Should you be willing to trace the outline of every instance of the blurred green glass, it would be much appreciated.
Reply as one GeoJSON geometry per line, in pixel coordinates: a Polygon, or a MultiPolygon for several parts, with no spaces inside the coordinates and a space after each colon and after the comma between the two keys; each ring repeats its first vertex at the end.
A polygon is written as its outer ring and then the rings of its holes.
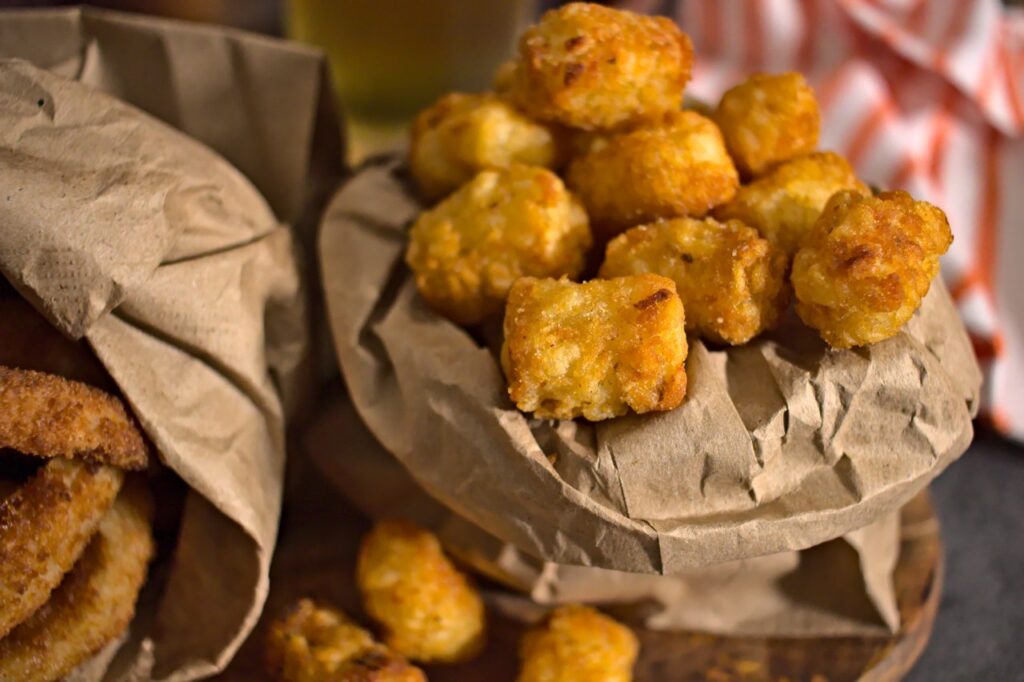
{"type": "Polygon", "coordinates": [[[477,91],[489,88],[495,67],[514,52],[516,37],[533,20],[537,0],[288,0],[286,22],[289,36],[321,47],[328,55],[339,102],[348,122],[351,161],[357,161],[366,155],[401,146],[408,125],[416,113],[443,93],[456,90],[477,91]]]}

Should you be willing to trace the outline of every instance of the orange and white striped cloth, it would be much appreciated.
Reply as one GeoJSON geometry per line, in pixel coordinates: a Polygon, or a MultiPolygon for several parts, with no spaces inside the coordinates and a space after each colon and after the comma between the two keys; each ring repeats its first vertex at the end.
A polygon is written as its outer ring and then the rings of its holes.
{"type": "Polygon", "coordinates": [[[823,109],[822,148],[845,153],[865,181],[883,187],[904,189],[945,209],[956,239],[943,264],[943,275],[958,303],[986,375],[982,412],[1000,431],[1024,441],[1024,11],[1005,9],[997,0],[626,0],[615,5],[631,10],[673,16],[693,39],[697,60],[688,94],[714,103],[724,90],[754,71],[802,71],[816,89],[823,109]]]}

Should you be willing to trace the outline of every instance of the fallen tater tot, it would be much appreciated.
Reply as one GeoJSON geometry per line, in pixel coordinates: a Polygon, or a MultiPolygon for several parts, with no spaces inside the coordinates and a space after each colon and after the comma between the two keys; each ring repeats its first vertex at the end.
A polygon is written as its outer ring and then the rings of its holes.
{"type": "Polygon", "coordinates": [[[878,342],[894,335],[918,308],[939,268],[939,256],[946,252],[952,242],[952,235],[945,215],[941,210],[902,191],[885,192],[873,197],[843,190],[832,197],[814,227],[805,245],[795,255],[792,277],[797,303],[796,310],[803,321],[818,330],[825,341],[834,348],[846,348],[878,342]]]}
{"type": "Polygon", "coordinates": [[[433,534],[401,521],[385,521],[377,524],[362,542],[357,562],[357,582],[367,613],[384,628],[384,641],[389,647],[411,659],[424,662],[458,662],[473,657],[483,645],[485,622],[484,606],[479,594],[464,574],[457,570],[444,554],[438,540],[433,534]]]}
{"type": "Polygon", "coordinates": [[[489,168],[504,168],[516,163],[547,167],[556,165],[559,158],[559,146],[553,131],[546,126],[532,121],[494,94],[469,94],[453,93],[444,96],[417,116],[412,128],[409,156],[411,173],[424,196],[431,199],[443,196],[458,188],[481,170],[489,168]]]}
{"type": "Polygon", "coordinates": [[[512,283],[520,276],[577,276],[583,268],[586,254],[592,240],[586,214],[579,202],[568,192],[558,176],[543,168],[517,165],[506,169],[481,171],[469,182],[437,206],[421,214],[411,230],[406,262],[415,274],[416,283],[423,298],[437,311],[460,324],[475,324],[501,311],[512,283]]]}
{"type": "Polygon", "coordinates": [[[265,655],[268,671],[277,682],[321,682],[328,680],[339,682],[427,682],[423,672],[383,646],[374,642],[372,635],[346,618],[341,612],[316,604],[307,598],[296,603],[284,618],[272,623],[267,635],[265,655]]]}
{"type": "Polygon", "coordinates": [[[672,278],[685,309],[687,330],[714,341],[740,345],[775,325],[788,305],[790,291],[785,279],[788,260],[784,252],[759,236],[756,230],[735,220],[722,223],[709,218],[704,220],[681,218],[635,227],[618,236],[608,244],[600,275],[607,278],[651,272],[672,278]]]}
{"type": "Polygon", "coordinates": [[[592,608],[578,605],[569,605],[557,608],[541,626],[530,631],[524,636],[520,650],[521,667],[517,682],[631,682],[633,675],[633,669],[639,650],[637,638],[630,629],[592,608]]]}
{"type": "Polygon", "coordinates": [[[712,121],[692,111],[677,111],[664,116],[657,124],[593,142],[589,152],[572,163],[567,181],[584,203],[595,229],[605,234],[615,234],[630,226],[657,219],[681,216],[703,216],[716,206],[732,199],[739,184],[738,174],[726,150],[720,132],[712,121]]]}
{"type": "Polygon", "coordinates": [[[777,75],[756,74],[726,92],[718,105],[714,118],[721,130],[730,153],[738,168],[747,176],[758,176],[775,164],[814,150],[818,141],[820,125],[819,107],[813,91],[800,73],[791,72],[777,75]]]}
{"type": "Polygon", "coordinates": [[[517,281],[510,292],[504,323],[505,339],[501,358],[510,397],[519,409],[541,418],[570,419],[581,416],[594,421],[620,416],[631,409],[638,413],[673,409],[683,401],[686,388],[685,360],[688,350],[685,332],[684,309],[672,280],[651,273],[607,280],[594,280],[581,284],[563,280],[524,278],[517,281]]]}
{"type": "Polygon", "coordinates": [[[782,163],[750,184],[741,186],[733,200],[715,209],[714,214],[719,220],[738,219],[754,227],[767,239],[784,250],[790,257],[798,250],[831,196],[841,190],[851,190],[866,195],[870,193],[869,188],[859,180],[847,160],[835,152],[816,152],[782,163]]]}
{"type": "Polygon", "coordinates": [[[539,22],[524,33],[519,42],[519,56],[511,85],[511,97],[518,106],[535,118],[586,130],[608,129],[650,118],[679,107],[693,61],[693,50],[689,39],[669,18],[645,16],[588,3],[572,3],[545,13],[539,22]]]}

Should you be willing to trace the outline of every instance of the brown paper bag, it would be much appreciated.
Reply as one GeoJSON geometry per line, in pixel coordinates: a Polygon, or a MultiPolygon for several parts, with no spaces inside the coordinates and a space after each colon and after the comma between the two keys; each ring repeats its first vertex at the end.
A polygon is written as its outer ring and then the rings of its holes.
{"type": "MultiPolygon", "coordinates": [[[[66,336],[86,339],[121,390],[164,462],[191,487],[166,587],[154,613],[140,613],[123,650],[115,658],[104,679],[190,680],[220,671],[255,624],[265,599],[282,495],[286,404],[299,397],[298,370],[308,347],[305,298],[293,235],[286,223],[299,223],[310,209],[311,187],[337,181],[340,143],[330,105],[323,59],[314,51],[235,32],[87,10],[0,13],[0,57],[21,57],[33,61],[1,60],[0,73],[0,273],[66,336]]],[[[80,679],[101,679],[105,664],[81,671],[80,679]]]]}
{"type": "Polygon", "coordinates": [[[790,551],[689,570],[670,576],[631,573],[547,562],[528,555],[476,526],[426,495],[401,465],[370,435],[347,398],[337,398],[322,412],[304,437],[304,452],[346,498],[371,518],[409,518],[437,533],[448,550],[473,569],[524,596],[496,592],[488,596],[490,605],[519,620],[537,619],[547,605],[574,602],[614,605],[618,614],[652,629],[699,631],[740,636],[833,636],[878,635],[896,631],[900,625],[892,578],[900,544],[898,515],[890,514],[871,525],[808,550],[790,551]]]}
{"type": "Polygon", "coordinates": [[[598,423],[530,420],[511,405],[494,353],[424,305],[402,260],[408,226],[421,209],[395,161],[372,165],[356,175],[331,202],[321,227],[320,256],[326,300],[338,355],[355,407],[374,435],[427,493],[476,526],[529,554],[554,563],[663,574],[814,546],[889,517],[966,449],[970,441],[981,376],[964,328],[941,282],[936,282],[921,308],[900,334],[877,345],[849,351],[832,351],[793,317],[775,332],[742,347],[716,350],[694,340],[687,363],[689,391],[683,406],[669,412],[619,418],[598,423]]]}

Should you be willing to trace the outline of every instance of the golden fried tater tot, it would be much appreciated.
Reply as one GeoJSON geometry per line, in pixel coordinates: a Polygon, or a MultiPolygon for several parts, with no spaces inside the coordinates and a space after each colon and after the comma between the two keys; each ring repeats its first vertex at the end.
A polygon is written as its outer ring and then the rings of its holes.
{"type": "Polygon", "coordinates": [[[792,280],[797,300],[796,311],[806,324],[817,329],[828,344],[835,348],[846,348],[878,342],[894,335],[918,308],[939,268],[939,256],[946,252],[952,242],[952,235],[944,212],[929,203],[914,200],[904,191],[884,192],[873,198],[851,191],[840,191],[830,199],[803,247],[795,255],[792,280]]]}
{"type": "Polygon", "coordinates": [[[719,220],[738,219],[758,229],[762,236],[783,249],[790,257],[799,249],[830,197],[839,190],[852,190],[866,195],[870,193],[868,187],[858,179],[853,169],[844,157],[833,152],[815,152],[780,164],[750,184],[741,187],[732,201],[715,209],[714,214],[719,220]]]}
{"type": "Polygon", "coordinates": [[[730,154],[738,167],[746,176],[758,176],[775,164],[814,150],[818,141],[820,125],[819,107],[814,93],[801,74],[791,72],[777,75],[756,74],[726,92],[718,105],[714,118],[721,130],[730,154]]]}
{"type": "Polygon", "coordinates": [[[726,150],[719,130],[711,120],[691,111],[677,111],[666,115],[658,124],[592,142],[589,153],[571,163],[567,183],[580,196],[597,231],[606,234],[613,234],[640,223],[679,216],[703,216],[714,207],[732,199],[739,184],[738,174],[726,150]]]}
{"type": "Polygon", "coordinates": [[[509,395],[519,409],[541,418],[570,419],[581,416],[593,421],[619,416],[631,409],[638,413],[673,409],[683,401],[686,388],[685,360],[688,350],[684,325],[684,309],[672,280],[653,274],[646,274],[577,284],[566,280],[524,278],[517,281],[510,293],[504,323],[505,338],[501,360],[509,385],[509,395]]]}
{"type": "Polygon", "coordinates": [[[493,88],[496,93],[501,96],[508,96],[513,86],[517,67],[517,60],[513,59],[508,59],[500,64],[495,71],[493,79],[493,88]]]}
{"type": "Polygon", "coordinates": [[[687,330],[714,341],[740,345],[775,325],[789,303],[789,288],[785,279],[788,262],[786,254],[758,235],[757,231],[734,219],[723,224],[710,218],[704,220],[681,218],[632,228],[609,242],[600,275],[607,278],[650,272],[672,278],[685,309],[687,330]]]}
{"type": "Polygon", "coordinates": [[[483,171],[438,206],[421,214],[411,231],[406,261],[414,273],[420,293],[434,309],[460,324],[474,324],[501,311],[510,286],[519,276],[577,276],[583,268],[586,252],[592,240],[585,211],[554,173],[542,168],[517,165],[506,169],[483,171]]]}
{"type": "Polygon", "coordinates": [[[639,649],[637,638],[630,629],[592,608],[579,605],[568,605],[557,608],[540,627],[531,630],[524,636],[520,650],[521,665],[517,682],[630,682],[639,649]]]}
{"type": "Polygon", "coordinates": [[[560,153],[554,132],[546,126],[532,121],[494,94],[469,94],[453,93],[444,96],[417,116],[412,128],[409,158],[411,172],[424,197],[433,199],[449,194],[474,176],[478,171],[488,168],[504,168],[516,163],[548,167],[556,166],[560,153]]]}
{"type": "Polygon", "coordinates": [[[684,86],[689,79],[693,58],[692,43],[669,18],[649,17],[587,3],[572,3],[545,13],[539,23],[527,30],[519,41],[519,58],[512,80],[511,96],[519,107],[535,118],[586,130],[609,129],[651,118],[680,107],[684,86]]]}
{"type": "Polygon", "coordinates": [[[377,524],[362,542],[357,562],[357,581],[367,613],[382,625],[385,631],[384,641],[392,649],[414,660],[425,662],[458,662],[473,657],[481,649],[484,639],[485,617],[482,600],[474,586],[446,557],[437,538],[430,533],[400,521],[385,521],[377,524]]]}
{"type": "Polygon", "coordinates": [[[324,606],[319,606],[307,598],[295,604],[285,618],[272,623],[267,634],[265,655],[268,672],[280,682],[427,682],[422,671],[406,662],[402,657],[375,643],[370,633],[352,622],[340,612],[324,606]]]}

